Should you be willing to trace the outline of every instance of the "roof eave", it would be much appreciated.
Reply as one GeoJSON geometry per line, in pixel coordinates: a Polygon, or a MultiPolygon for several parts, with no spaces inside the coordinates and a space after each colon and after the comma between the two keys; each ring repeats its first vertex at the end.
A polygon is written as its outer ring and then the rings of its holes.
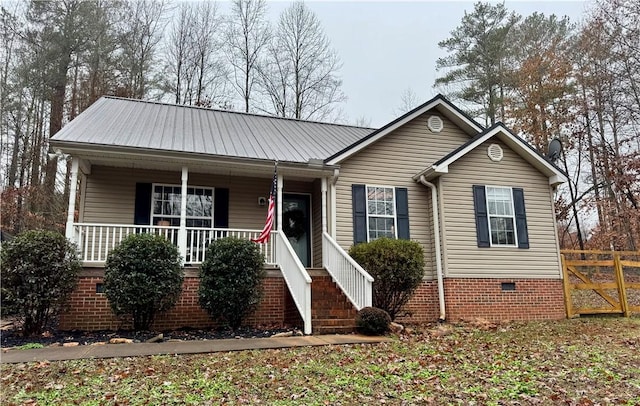
{"type": "Polygon", "coordinates": [[[444,157],[422,172],[414,176],[414,179],[422,174],[430,173],[434,178],[438,174],[447,173],[449,166],[486,141],[495,136],[496,136],[530,164],[543,174],[549,178],[549,185],[556,186],[567,181],[567,177],[563,172],[550,162],[540,155],[521,138],[516,136],[507,129],[502,123],[498,123],[484,132],[444,157]]]}
{"type": "MultiPolygon", "coordinates": [[[[273,169],[274,161],[258,158],[214,155],[210,154],[144,148],[96,144],[80,143],[73,141],[51,140],[51,146],[55,149],[59,149],[67,155],[81,157],[89,155],[111,156],[129,159],[141,158],[146,159],[156,159],[169,160],[175,163],[194,164],[206,165],[214,162],[222,164],[232,164],[251,167],[257,170],[262,169],[273,169]]],[[[283,170],[290,169],[294,172],[315,173],[330,177],[339,166],[327,164],[318,159],[310,159],[306,162],[278,161],[278,167],[283,170]]]]}

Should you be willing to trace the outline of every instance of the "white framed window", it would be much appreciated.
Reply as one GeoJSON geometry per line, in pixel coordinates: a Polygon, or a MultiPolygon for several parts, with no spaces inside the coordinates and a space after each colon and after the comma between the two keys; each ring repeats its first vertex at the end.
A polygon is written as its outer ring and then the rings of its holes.
{"type": "MultiPolygon", "coordinates": [[[[153,226],[161,224],[173,226],[180,226],[181,201],[181,186],[177,185],[157,184],[153,184],[151,217],[153,226]]],[[[187,227],[200,227],[211,228],[213,224],[213,197],[214,189],[203,187],[187,187],[187,200],[186,209],[187,227]]]]}
{"type": "Polygon", "coordinates": [[[397,238],[395,194],[395,188],[386,186],[371,186],[367,185],[366,188],[367,228],[367,232],[368,242],[382,237],[397,238]]]}
{"type": "Polygon", "coordinates": [[[489,233],[492,246],[517,246],[516,220],[514,206],[512,189],[509,187],[502,187],[486,186],[486,193],[487,211],[489,222],[489,233]]]}

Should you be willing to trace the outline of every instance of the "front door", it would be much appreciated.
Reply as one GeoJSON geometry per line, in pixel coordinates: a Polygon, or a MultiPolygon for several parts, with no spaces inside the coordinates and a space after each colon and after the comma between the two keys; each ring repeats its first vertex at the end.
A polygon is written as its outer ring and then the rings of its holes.
{"type": "Polygon", "coordinates": [[[311,267],[311,223],[310,196],[303,194],[283,194],[283,218],[282,222],[283,230],[294,250],[305,267],[311,267]]]}

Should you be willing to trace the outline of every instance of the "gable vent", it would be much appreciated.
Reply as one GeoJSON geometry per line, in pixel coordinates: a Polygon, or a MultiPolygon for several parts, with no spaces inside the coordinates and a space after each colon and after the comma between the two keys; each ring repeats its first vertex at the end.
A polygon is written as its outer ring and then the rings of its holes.
{"type": "Polygon", "coordinates": [[[438,116],[430,116],[427,121],[427,123],[428,127],[431,132],[438,133],[442,131],[443,127],[443,123],[442,119],[438,116]]]}
{"type": "Polygon", "coordinates": [[[487,152],[489,157],[492,161],[497,162],[501,161],[503,157],[503,149],[497,144],[491,144],[488,148],[487,152]]]}

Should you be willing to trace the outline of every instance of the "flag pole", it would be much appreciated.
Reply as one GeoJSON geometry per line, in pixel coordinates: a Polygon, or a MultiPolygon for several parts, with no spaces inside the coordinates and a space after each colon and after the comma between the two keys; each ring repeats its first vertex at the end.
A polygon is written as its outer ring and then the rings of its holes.
{"type": "Polygon", "coordinates": [[[264,227],[260,233],[255,239],[250,240],[256,243],[265,244],[269,242],[272,229],[273,231],[274,220],[276,213],[276,203],[277,197],[280,197],[281,189],[278,183],[278,179],[277,168],[278,162],[276,159],[274,166],[274,173],[271,185],[269,197],[267,214],[264,227]]]}

